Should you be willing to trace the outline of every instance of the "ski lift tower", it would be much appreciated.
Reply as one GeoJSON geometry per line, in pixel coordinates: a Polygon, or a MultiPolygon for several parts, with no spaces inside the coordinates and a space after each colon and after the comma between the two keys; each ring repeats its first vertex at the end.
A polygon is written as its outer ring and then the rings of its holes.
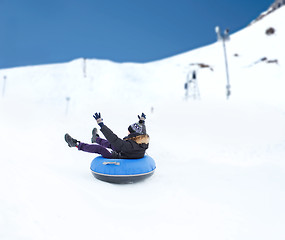
{"type": "Polygon", "coordinates": [[[196,71],[190,71],[187,75],[186,82],[184,87],[185,89],[185,95],[186,101],[189,97],[195,100],[198,99],[200,99],[200,95],[197,81],[196,76],[196,71]]]}
{"type": "Polygon", "coordinates": [[[226,74],[227,79],[226,92],[227,99],[229,99],[230,94],[231,96],[230,83],[229,77],[228,64],[226,49],[226,45],[225,42],[228,41],[229,41],[229,31],[227,28],[224,32],[224,34],[221,34],[220,28],[218,25],[215,29],[217,35],[217,39],[218,41],[222,41],[223,45],[224,53],[225,62],[226,74]]]}

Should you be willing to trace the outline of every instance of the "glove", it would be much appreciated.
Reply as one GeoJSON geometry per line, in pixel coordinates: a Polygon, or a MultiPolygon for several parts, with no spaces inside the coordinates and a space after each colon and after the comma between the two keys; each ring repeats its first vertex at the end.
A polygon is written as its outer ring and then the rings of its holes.
{"type": "Polygon", "coordinates": [[[144,123],[146,118],[146,116],[143,112],[140,117],[138,114],[139,122],[140,123],[144,123]]]}
{"type": "Polygon", "coordinates": [[[97,122],[97,123],[101,128],[104,124],[103,123],[103,119],[101,117],[101,113],[97,113],[97,111],[93,116],[97,122]]]}

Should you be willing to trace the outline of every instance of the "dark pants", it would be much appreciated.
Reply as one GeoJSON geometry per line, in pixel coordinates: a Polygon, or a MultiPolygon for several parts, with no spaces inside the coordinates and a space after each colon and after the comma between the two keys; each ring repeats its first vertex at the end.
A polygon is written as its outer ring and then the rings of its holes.
{"type": "Polygon", "coordinates": [[[78,147],[78,151],[79,150],[91,153],[96,153],[100,154],[105,158],[111,158],[113,157],[112,153],[108,150],[105,148],[110,148],[113,150],[115,150],[108,141],[97,136],[96,141],[97,144],[88,144],[80,142],[78,147]]]}

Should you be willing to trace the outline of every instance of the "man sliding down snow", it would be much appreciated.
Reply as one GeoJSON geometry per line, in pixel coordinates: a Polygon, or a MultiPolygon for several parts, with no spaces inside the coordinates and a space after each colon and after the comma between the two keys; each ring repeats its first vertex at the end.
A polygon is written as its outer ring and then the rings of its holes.
{"type": "Polygon", "coordinates": [[[143,112],[139,117],[139,122],[132,124],[128,127],[129,135],[121,139],[108,128],[104,123],[100,113],[95,113],[93,116],[96,120],[101,129],[100,130],[103,134],[107,140],[100,138],[95,127],[94,130],[93,128],[91,142],[96,144],[89,144],[80,142],[73,138],[69,134],[65,134],[65,140],[68,144],[69,147],[77,147],[79,150],[91,153],[96,153],[101,154],[105,158],[114,159],[118,158],[127,159],[134,159],[143,158],[145,154],[146,149],[148,149],[149,143],[149,136],[146,132],[145,122],[146,116],[143,112]]]}

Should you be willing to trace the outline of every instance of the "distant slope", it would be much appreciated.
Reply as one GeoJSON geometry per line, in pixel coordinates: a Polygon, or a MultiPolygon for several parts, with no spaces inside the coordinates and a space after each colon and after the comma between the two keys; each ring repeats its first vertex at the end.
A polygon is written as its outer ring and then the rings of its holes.
{"type": "MultiPolygon", "coordinates": [[[[185,94],[184,85],[188,74],[196,70],[198,85],[202,99],[225,99],[225,89],[226,79],[222,43],[218,42],[207,46],[175,56],[157,61],[144,64],[130,63],[117,63],[105,60],[87,59],[78,59],[67,63],[5,69],[0,71],[1,76],[6,76],[6,87],[5,98],[12,98],[31,99],[65,105],[68,97],[71,104],[78,105],[90,101],[94,102],[99,100],[115,102],[119,98],[129,102],[134,100],[134,104],[146,102],[150,104],[163,100],[172,99],[183,99],[185,94]]],[[[271,99],[284,102],[280,92],[283,86],[285,54],[284,54],[285,30],[283,26],[285,15],[285,8],[281,8],[264,19],[230,36],[230,41],[226,43],[229,66],[230,79],[233,99],[252,100],[262,101],[264,96],[267,101],[271,99]],[[265,31],[271,27],[275,29],[274,34],[268,35],[265,31]]]]}

